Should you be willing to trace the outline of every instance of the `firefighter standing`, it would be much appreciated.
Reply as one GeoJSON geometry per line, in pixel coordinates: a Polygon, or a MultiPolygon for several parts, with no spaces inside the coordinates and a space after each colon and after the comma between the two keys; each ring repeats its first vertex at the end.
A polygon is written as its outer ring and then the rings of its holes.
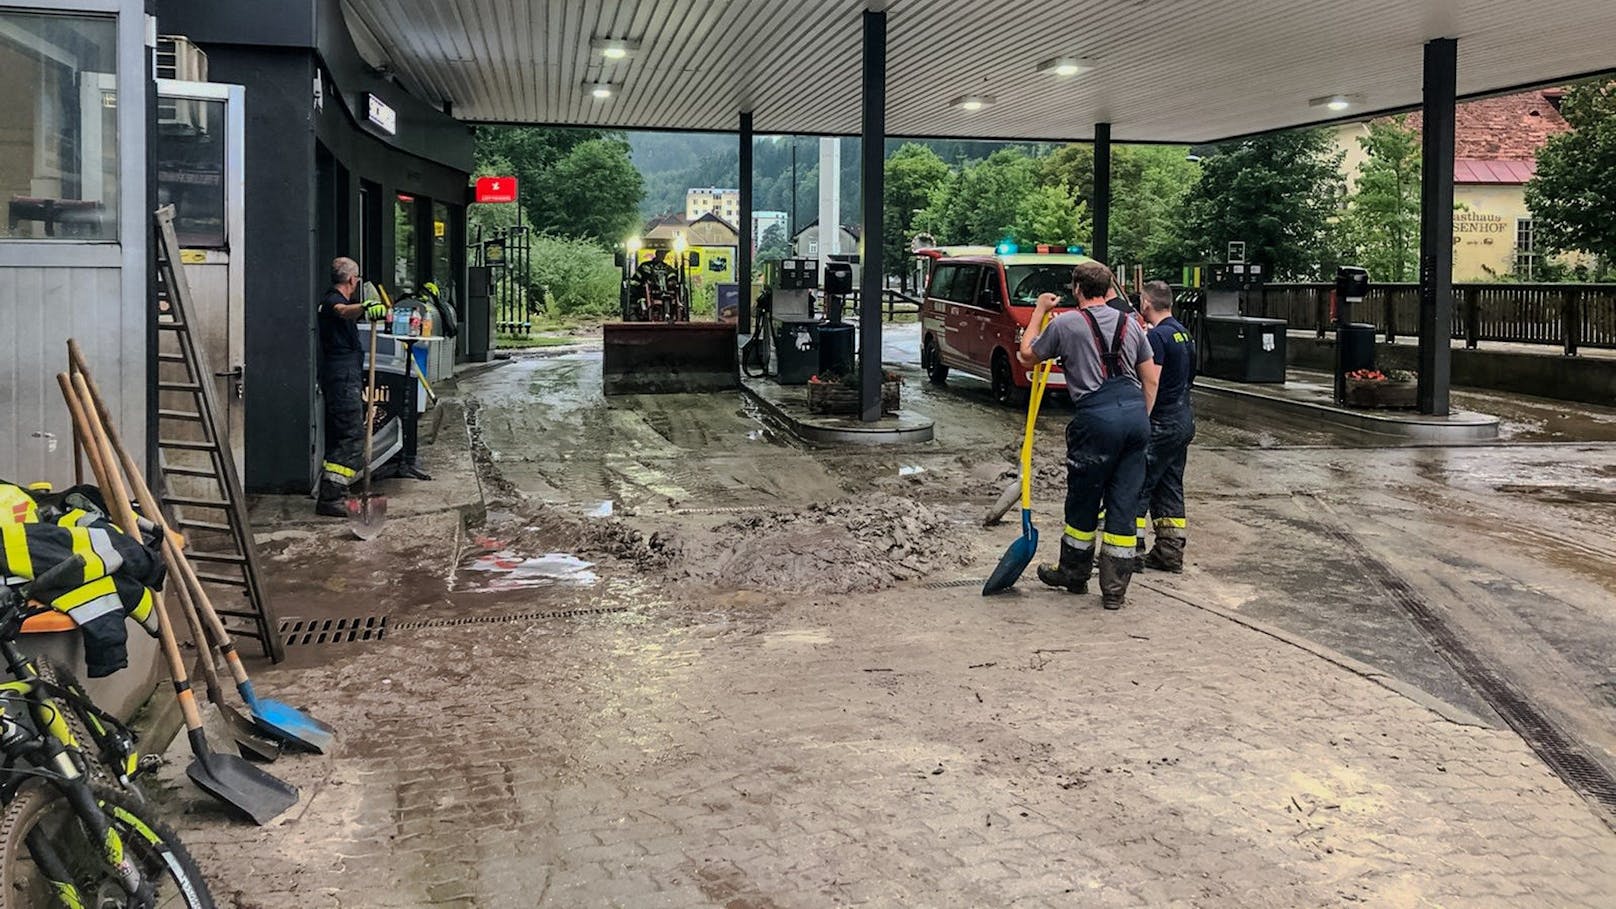
{"type": "MultiPolygon", "coordinates": [[[[1085,594],[1099,543],[1099,568],[1102,603],[1109,610],[1123,607],[1136,545],[1135,520],[1138,496],[1144,480],[1146,448],[1150,430],[1148,414],[1154,400],[1159,374],[1143,329],[1134,319],[1107,305],[1112,290],[1113,276],[1105,265],[1090,262],[1074,268],[1074,292],[1080,309],[1060,314],[1039,332],[1025,331],[1018,357],[1025,366],[1059,356],[1076,412],[1067,429],[1068,488],[1059,564],[1039,566],[1038,576],[1046,585],[1085,594]],[[1102,505],[1106,516],[1103,530],[1098,526],[1102,505]]],[[[1059,300],[1056,294],[1042,294],[1037,301],[1030,326],[1040,326],[1059,300]]]]}
{"type": "Polygon", "coordinates": [[[1177,573],[1182,571],[1186,539],[1184,476],[1188,448],[1196,433],[1190,393],[1195,373],[1195,345],[1188,331],[1172,314],[1173,298],[1170,286],[1161,280],[1145,284],[1140,314],[1152,325],[1147,335],[1155,363],[1160,369],[1159,388],[1150,416],[1150,441],[1147,449],[1145,478],[1138,511],[1138,524],[1143,527],[1147,510],[1153,519],[1156,543],[1142,561],[1145,568],[1177,573]]]}
{"type": "Polygon", "coordinates": [[[364,353],[356,323],[361,316],[373,320],[386,318],[386,306],[375,300],[354,302],[360,288],[359,267],[354,260],[341,256],[331,263],[331,285],[318,304],[318,325],[320,345],[319,378],[325,409],[325,449],[316,507],[317,515],[345,517],[345,501],[349,486],[363,465],[363,377],[364,353]]]}

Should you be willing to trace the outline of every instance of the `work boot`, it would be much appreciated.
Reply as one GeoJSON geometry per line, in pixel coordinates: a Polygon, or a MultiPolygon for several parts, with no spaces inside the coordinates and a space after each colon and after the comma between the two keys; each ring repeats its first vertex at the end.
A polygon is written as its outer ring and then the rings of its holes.
{"type": "Polygon", "coordinates": [[[347,517],[346,502],[347,490],[340,486],[328,480],[322,479],[319,486],[315,511],[317,515],[329,517],[347,517]]]}
{"type": "Polygon", "coordinates": [[[1135,554],[1132,560],[1132,566],[1131,571],[1136,574],[1141,573],[1145,569],[1146,550],[1147,548],[1143,530],[1136,537],[1136,541],[1135,554]]]}
{"type": "Polygon", "coordinates": [[[1088,592],[1088,582],[1093,566],[1093,549],[1080,549],[1062,544],[1060,548],[1059,565],[1038,565],[1037,572],[1040,581],[1049,586],[1063,589],[1072,594],[1084,594],[1088,592]]]}
{"type": "Polygon", "coordinates": [[[1143,559],[1144,566],[1151,570],[1182,574],[1185,547],[1186,541],[1182,538],[1166,538],[1158,537],[1154,547],[1143,559]]]}
{"type": "Polygon", "coordinates": [[[1131,577],[1132,557],[1121,557],[1102,552],[1098,561],[1100,587],[1102,595],[1102,606],[1108,610],[1122,609],[1131,577]]]}

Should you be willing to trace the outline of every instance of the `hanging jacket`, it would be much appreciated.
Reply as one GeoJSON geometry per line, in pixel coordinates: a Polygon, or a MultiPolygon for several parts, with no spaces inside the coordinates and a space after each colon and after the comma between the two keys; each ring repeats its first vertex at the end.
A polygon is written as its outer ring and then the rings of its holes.
{"type": "Polygon", "coordinates": [[[85,561],[79,585],[53,598],[49,604],[71,618],[83,633],[87,674],[99,678],[127,666],[125,616],[135,619],[152,635],[159,633],[152,590],[160,589],[167,569],[158,551],[157,526],[138,517],[141,539],[126,534],[107,517],[105,501],[94,486],[78,486],[59,494],[44,493],[0,481],[0,574],[9,583],[34,578],[64,560],[79,554],[85,561]]]}

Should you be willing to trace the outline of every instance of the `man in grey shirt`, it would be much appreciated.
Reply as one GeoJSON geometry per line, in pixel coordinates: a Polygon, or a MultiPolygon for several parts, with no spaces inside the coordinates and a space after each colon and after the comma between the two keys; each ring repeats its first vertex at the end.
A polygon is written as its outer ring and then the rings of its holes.
{"type": "Polygon", "coordinates": [[[1040,581],[1073,593],[1085,593],[1098,546],[1102,603],[1106,609],[1120,609],[1124,604],[1135,552],[1137,503],[1144,477],[1145,455],[1150,433],[1149,412],[1155,397],[1160,372],[1143,328],[1135,320],[1106,304],[1112,296],[1113,274],[1102,263],[1088,262],[1074,268],[1074,293],[1080,308],[1058,314],[1045,326],[1044,317],[1059,304],[1055,293],[1039,297],[1029,326],[1044,326],[1042,332],[1025,331],[1018,358],[1025,367],[1058,356],[1077,412],[1067,427],[1068,490],[1065,507],[1065,523],[1059,564],[1039,566],[1040,581]],[[1098,527],[1103,508],[1105,528],[1098,527]]]}

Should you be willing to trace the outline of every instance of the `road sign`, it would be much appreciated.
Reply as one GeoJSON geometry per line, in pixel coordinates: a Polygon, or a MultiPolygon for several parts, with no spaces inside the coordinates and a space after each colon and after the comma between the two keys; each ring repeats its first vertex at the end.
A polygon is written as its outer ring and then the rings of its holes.
{"type": "Polygon", "coordinates": [[[478,203],[511,203],[517,200],[517,179],[512,176],[489,176],[478,178],[476,182],[474,201],[478,203]]]}

